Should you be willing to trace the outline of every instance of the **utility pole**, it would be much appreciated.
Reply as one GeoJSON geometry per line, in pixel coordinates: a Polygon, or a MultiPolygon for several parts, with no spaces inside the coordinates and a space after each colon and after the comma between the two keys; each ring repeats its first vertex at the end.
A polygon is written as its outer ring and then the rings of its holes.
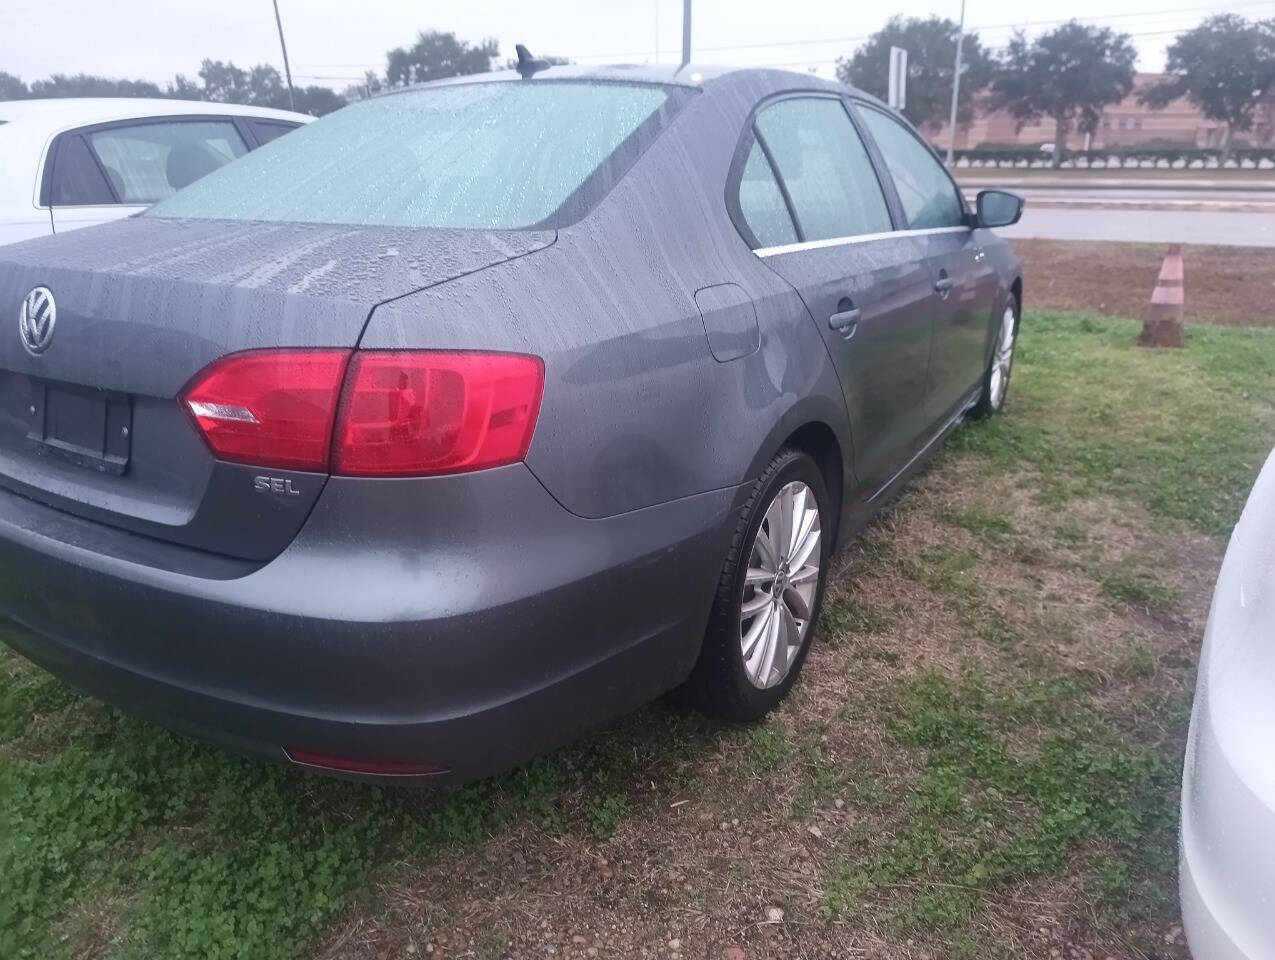
{"type": "Polygon", "coordinates": [[[683,0],[684,11],[683,18],[682,57],[681,66],[684,67],[691,61],[691,34],[692,12],[692,0],[683,0]]]}
{"type": "Polygon", "coordinates": [[[660,61],[660,43],[659,8],[660,4],[659,0],[654,0],[655,39],[655,61],[658,65],[660,61]]]}
{"type": "Polygon", "coordinates": [[[949,168],[953,166],[960,82],[962,70],[963,38],[965,14],[965,0],[961,0],[961,10],[954,73],[949,128],[949,143],[947,149],[946,161],[949,168]]]}
{"type": "Polygon", "coordinates": [[[289,103],[289,108],[295,112],[295,104],[293,86],[285,40],[278,5],[278,0],[272,0],[281,46],[288,89],[289,103]]]}

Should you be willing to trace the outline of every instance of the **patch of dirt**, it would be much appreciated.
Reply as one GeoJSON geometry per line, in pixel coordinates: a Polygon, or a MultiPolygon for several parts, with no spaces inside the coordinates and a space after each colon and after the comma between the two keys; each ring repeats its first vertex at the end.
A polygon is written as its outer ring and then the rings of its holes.
{"type": "MultiPolygon", "coordinates": [[[[1025,299],[1030,308],[1049,310],[1079,310],[1142,319],[1147,310],[1167,246],[1155,244],[1019,239],[1011,243],[1023,264],[1025,299]]],[[[1185,322],[1248,326],[1275,326],[1275,254],[1269,248],[1186,245],[1184,249],[1185,322]]]]}

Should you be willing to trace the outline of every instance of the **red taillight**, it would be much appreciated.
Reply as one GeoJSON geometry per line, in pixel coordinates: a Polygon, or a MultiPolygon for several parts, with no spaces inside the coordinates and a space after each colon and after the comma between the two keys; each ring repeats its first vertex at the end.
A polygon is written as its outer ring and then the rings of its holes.
{"type": "Polygon", "coordinates": [[[297,470],[322,471],[328,470],[330,438],[342,382],[350,352],[346,350],[262,350],[230,355],[205,368],[181,395],[216,456],[224,460],[297,470]]]}
{"type": "Polygon", "coordinates": [[[520,461],[525,456],[537,419],[543,387],[543,365],[539,358],[521,355],[424,351],[264,350],[231,355],[206,368],[181,394],[217,458],[267,467],[330,472],[354,476],[409,476],[468,471],[520,461]]]}
{"type": "Polygon", "coordinates": [[[543,366],[538,357],[485,353],[403,352],[369,352],[354,354],[343,393],[333,452],[333,473],[357,476],[399,476],[460,472],[516,462],[525,457],[538,414],[543,385],[543,366]]]}

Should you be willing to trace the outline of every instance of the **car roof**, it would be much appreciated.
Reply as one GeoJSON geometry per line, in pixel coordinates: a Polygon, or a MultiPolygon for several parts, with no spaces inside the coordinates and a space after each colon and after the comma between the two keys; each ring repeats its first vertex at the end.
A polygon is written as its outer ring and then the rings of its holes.
{"type": "MultiPolygon", "coordinates": [[[[850,86],[798,71],[692,62],[684,66],[669,64],[557,65],[536,73],[529,82],[564,80],[589,80],[656,84],[715,90],[744,89],[767,94],[790,90],[825,90],[853,94],[878,103],[876,98],[850,86]]],[[[453,77],[389,91],[381,95],[392,95],[403,91],[473,83],[521,81],[520,75],[513,69],[453,77]]]]}
{"type": "Polygon", "coordinates": [[[21,125],[30,132],[41,132],[88,124],[157,116],[190,115],[224,115],[247,116],[301,123],[311,122],[314,118],[304,114],[270,108],[224,103],[156,98],[47,98],[0,102],[0,121],[21,125]]]}

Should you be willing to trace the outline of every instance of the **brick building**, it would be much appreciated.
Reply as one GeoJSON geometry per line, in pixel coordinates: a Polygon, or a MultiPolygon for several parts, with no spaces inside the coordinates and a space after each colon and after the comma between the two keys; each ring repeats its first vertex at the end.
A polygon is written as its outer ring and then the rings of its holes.
{"type": "MultiPolygon", "coordinates": [[[[1219,147],[1224,125],[1206,118],[1186,99],[1175,100],[1162,110],[1153,110],[1140,104],[1137,98],[1139,91],[1163,78],[1157,74],[1137,74],[1133,92],[1121,102],[1105,109],[1098,130],[1088,139],[1092,149],[1119,146],[1135,146],[1151,142],[1203,148],[1219,147]]],[[[959,149],[990,145],[1036,145],[1053,142],[1056,135],[1052,119],[1017,129],[1013,118],[1007,113],[976,108],[975,118],[968,126],[958,126],[955,147],[959,149]]],[[[1275,144],[1275,99],[1268,99],[1258,112],[1253,130],[1235,134],[1235,145],[1269,146],[1275,144]]],[[[937,146],[947,148],[949,127],[944,123],[938,128],[926,131],[937,146]]],[[[1068,135],[1067,146],[1072,149],[1084,149],[1086,136],[1073,132],[1068,135]]]]}

